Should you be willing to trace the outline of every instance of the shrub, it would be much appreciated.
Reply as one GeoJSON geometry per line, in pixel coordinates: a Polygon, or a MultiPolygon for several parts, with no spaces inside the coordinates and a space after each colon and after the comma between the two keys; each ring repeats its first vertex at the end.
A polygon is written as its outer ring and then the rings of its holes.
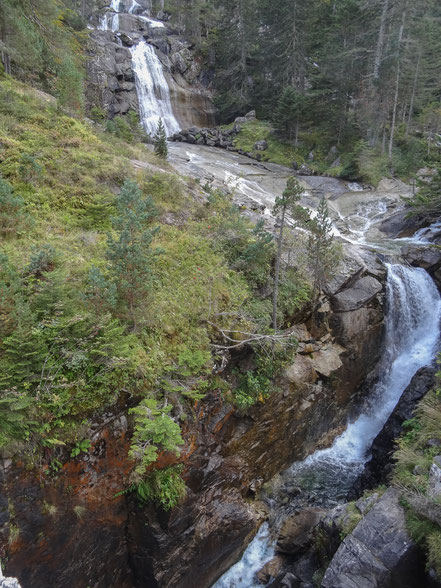
{"type": "Polygon", "coordinates": [[[25,225],[27,220],[27,216],[24,209],[24,200],[19,196],[14,194],[11,186],[7,181],[0,179],[0,232],[4,237],[15,234],[21,230],[25,225]]]}

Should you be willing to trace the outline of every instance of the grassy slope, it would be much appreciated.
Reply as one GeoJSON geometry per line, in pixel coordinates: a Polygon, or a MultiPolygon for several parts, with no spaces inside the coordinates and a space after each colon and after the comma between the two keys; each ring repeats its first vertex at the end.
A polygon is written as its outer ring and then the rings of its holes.
{"type": "Polygon", "coordinates": [[[3,444],[16,437],[37,448],[55,441],[74,442],[82,439],[80,424],[128,397],[132,397],[131,404],[144,397],[156,394],[162,378],[171,372],[183,371],[195,378],[207,379],[211,362],[209,335],[205,321],[211,309],[234,311],[250,294],[241,274],[231,271],[213,247],[206,227],[210,225],[209,212],[190,195],[186,184],[143,146],[127,144],[63,113],[54,104],[45,102],[31,88],[4,77],[0,83],[0,174],[23,200],[28,222],[14,234],[1,236],[0,251],[10,259],[0,270],[0,368],[12,377],[3,381],[1,398],[13,399],[19,427],[15,429],[11,410],[0,413],[4,425],[3,444]],[[136,333],[131,332],[123,316],[93,307],[85,297],[88,273],[92,265],[106,269],[106,236],[115,207],[115,195],[126,178],[136,179],[146,195],[152,196],[159,211],[159,220],[168,217],[169,224],[162,224],[154,243],[163,249],[154,266],[155,280],[151,298],[142,302],[144,319],[142,326],[136,333]],[[54,253],[48,270],[38,277],[29,274],[29,259],[48,243],[54,253]],[[158,168],[157,172],[135,171],[130,159],[143,161],[158,168]],[[23,379],[14,371],[19,353],[27,376],[23,379]],[[23,351],[28,343],[33,350],[41,347],[41,357],[32,357],[23,351]],[[42,370],[47,357],[52,365],[49,375],[42,370]],[[98,348],[106,359],[100,360],[93,351],[98,348]]]}

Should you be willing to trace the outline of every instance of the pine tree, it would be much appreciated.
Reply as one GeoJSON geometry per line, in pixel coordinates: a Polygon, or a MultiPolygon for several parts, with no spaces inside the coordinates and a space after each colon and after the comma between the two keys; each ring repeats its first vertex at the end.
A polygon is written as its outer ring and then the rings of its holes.
{"type": "Polygon", "coordinates": [[[162,158],[166,159],[168,154],[167,140],[165,131],[161,118],[159,121],[154,139],[154,150],[155,154],[162,158]]]}
{"type": "Polygon", "coordinates": [[[307,220],[308,214],[306,210],[298,204],[303,193],[303,189],[297,179],[292,176],[288,178],[287,185],[281,196],[276,198],[272,213],[278,218],[279,226],[279,234],[277,238],[277,249],[275,265],[275,272],[273,294],[273,329],[277,331],[277,312],[278,292],[280,272],[280,266],[283,242],[283,233],[286,221],[287,214],[289,214],[294,224],[302,224],[307,220]]]}
{"type": "Polygon", "coordinates": [[[298,147],[298,138],[299,124],[305,112],[305,97],[292,86],[287,86],[283,91],[278,101],[275,119],[276,127],[290,140],[294,138],[295,146],[298,147]]]}
{"type": "Polygon", "coordinates": [[[319,204],[316,217],[307,224],[310,231],[307,248],[308,257],[313,283],[313,303],[315,304],[321,288],[329,278],[339,259],[339,252],[334,240],[332,232],[332,224],[326,199],[323,197],[319,204]]]}
{"type": "Polygon", "coordinates": [[[158,215],[151,197],[144,198],[136,182],[128,180],[124,184],[116,203],[118,215],[112,219],[112,226],[116,232],[116,236],[108,234],[108,242],[107,257],[111,263],[111,273],[116,290],[117,300],[121,308],[127,315],[134,330],[137,326],[140,312],[146,307],[152,281],[152,260],[161,251],[152,248],[152,241],[159,228],[151,228],[152,221],[158,215]]]}

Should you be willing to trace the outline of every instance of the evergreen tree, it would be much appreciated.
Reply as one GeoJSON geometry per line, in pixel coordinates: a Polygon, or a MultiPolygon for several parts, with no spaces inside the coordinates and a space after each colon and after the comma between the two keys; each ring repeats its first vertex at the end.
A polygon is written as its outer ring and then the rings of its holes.
{"type": "Polygon", "coordinates": [[[305,97],[291,86],[287,86],[283,91],[278,101],[275,117],[275,123],[280,132],[290,140],[294,139],[294,143],[297,148],[298,144],[298,140],[299,124],[304,115],[305,109],[305,97]]]}
{"type": "Polygon", "coordinates": [[[277,331],[277,311],[278,293],[280,273],[280,269],[283,241],[283,233],[287,218],[287,214],[295,224],[303,224],[308,218],[308,214],[306,210],[298,204],[303,193],[303,189],[297,179],[292,176],[288,178],[287,185],[281,196],[276,198],[272,213],[277,217],[279,225],[279,234],[277,238],[277,250],[275,264],[275,272],[273,294],[273,329],[277,331]]]}
{"type": "Polygon", "coordinates": [[[332,230],[332,223],[329,214],[327,200],[323,197],[320,202],[317,211],[317,215],[307,224],[310,231],[307,248],[308,257],[313,283],[313,303],[315,303],[319,294],[320,290],[330,277],[332,271],[338,262],[338,249],[334,241],[332,230]]]}
{"type": "Polygon", "coordinates": [[[136,182],[128,180],[124,184],[116,203],[118,215],[112,219],[112,225],[117,235],[108,235],[108,242],[107,257],[111,264],[111,272],[116,290],[117,301],[122,311],[126,313],[133,329],[136,329],[140,316],[147,305],[152,283],[152,260],[161,251],[152,248],[152,241],[159,228],[151,228],[152,221],[158,215],[151,197],[144,198],[136,182]]]}
{"type": "Polygon", "coordinates": [[[161,118],[159,121],[154,139],[154,150],[155,154],[162,158],[166,159],[168,154],[167,139],[164,127],[161,118]]]}

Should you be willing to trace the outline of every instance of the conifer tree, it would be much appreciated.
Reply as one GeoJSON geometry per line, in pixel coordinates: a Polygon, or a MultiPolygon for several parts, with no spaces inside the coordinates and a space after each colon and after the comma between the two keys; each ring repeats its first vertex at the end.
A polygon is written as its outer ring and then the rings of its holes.
{"type": "Polygon", "coordinates": [[[334,237],[332,233],[332,224],[326,199],[323,197],[319,204],[316,217],[308,223],[310,234],[307,247],[308,259],[311,271],[313,282],[313,304],[317,300],[320,290],[323,286],[338,262],[338,249],[334,241],[334,237]]]}
{"type": "Polygon", "coordinates": [[[108,242],[107,257],[111,263],[111,272],[116,290],[117,302],[128,317],[134,330],[137,326],[140,313],[147,305],[152,279],[152,259],[161,251],[152,248],[152,241],[160,227],[152,228],[151,223],[156,216],[157,212],[151,197],[143,198],[141,191],[135,181],[127,180],[124,184],[116,203],[118,215],[112,219],[112,224],[117,236],[108,234],[108,242]]]}
{"type": "Polygon", "coordinates": [[[303,193],[303,189],[297,179],[292,176],[288,178],[287,185],[281,196],[276,198],[272,213],[278,218],[279,226],[279,234],[277,238],[277,249],[275,265],[275,272],[273,294],[273,329],[277,331],[277,312],[278,292],[280,272],[280,266],[283,242],[283,233],[286,222],[286,217],[289,214],[294,224],[301,224],[308,219],[308,214],[306,210],[298,204],[303,193]]]}
{"type": "Polygon", "coordinates": [[[155,154],[162,158],[166,159],[168,154],[167,141],[165,130],[161,118],[159,121],[154,139],[154,150],[155,154]]]}

